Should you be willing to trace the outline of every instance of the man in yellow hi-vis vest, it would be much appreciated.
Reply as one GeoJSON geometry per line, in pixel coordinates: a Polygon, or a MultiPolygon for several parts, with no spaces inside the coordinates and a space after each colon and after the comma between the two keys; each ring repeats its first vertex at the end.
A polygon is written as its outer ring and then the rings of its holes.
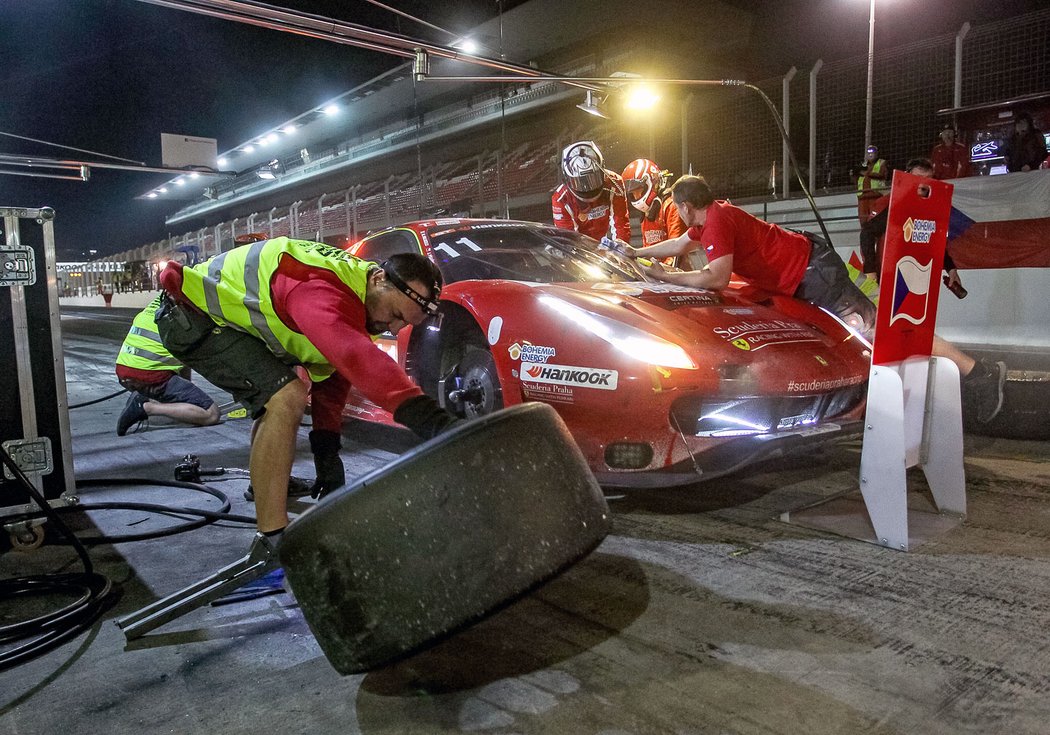
{"type": "Polygon", "coordinates": [[[281,237],[237,247],[191,268],[171,261],[159,277],[166,296],[155,318],[161,339],[171,353],[246,406],[256,421],[248,468],[255,497],[258,529],[274,543],[287,524],[287,487],[295,452],[295,437],[305,408],[307,388],[292,367],[303,366],[311,378],[311,404],[314,429],[309,436],[320,483],[328,476],[340,483],[343,470],[339,456],[342,409],[352,382],[356,389],[422,438],[429,439],[460,422],[423,392],[392,359],[372,342],[382,332],[396,333],[409,324],[418,325],[436,311],[443,278],[433,263],[420,254],[396,254],[382,264],[366,262],[330,245],[281,237]]]}
{"type": "Polygon", "coordinates": [[[205,426],[217,424],[220,417],[219,408],[213,399],[200,388],[178,374],[184,367],[161,343],[155,322],[155,313],[161,302],[159,296],[136,316],[116,358],[116,374],[121,385],[132,393],[117,421],[117,436],[124,436],[132,426],[147,420],[150,416],[158,415],[194,425],[205,426]]]}
{"type": "Polygon", "coordinates": [[[881,194],[881,190],[887,186],[887,182],[892,172],[885,160],[879,157],[877,147],[872,145],[866,149],[865,157],[857,177],[858,217],[859,223],[863,226],[872,215],[872,206],[881,194]]]}

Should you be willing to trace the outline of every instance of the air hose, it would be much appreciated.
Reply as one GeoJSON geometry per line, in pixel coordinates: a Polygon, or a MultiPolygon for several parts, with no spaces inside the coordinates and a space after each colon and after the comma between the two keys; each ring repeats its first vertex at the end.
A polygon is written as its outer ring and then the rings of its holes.
{"type": "Polygon", "coordinates": [[[52,513],[47,501],[37,490],[5,450],[0,446],[0,461],[13,473],[16,480],[74,547],[84,567],[84,572],[49,575],[32,575],[0,581],[0,600],[16,601],[34,596],[61,594],[77,596],[74,601],[52,612],[24,621],[0,627],[0,646],[16,645],[0,652],[0,670],[11,668],[54,648],[87,630],[116,600],[116,595],[109,594],[113,585],[107,576],[96,573],[85,548],[56,513],[52,513]]]}
{"type": "Polygon", "coordinates": [[[68,406],[70,410],[88,406],[108,400],[128,392],[127,389],[122,389],[97,399],[68,406]]]}
{"type": "Polygon", "coordinates": [[[138,541],[173,535],[219,521],[255,524],[255,517],[228,513],[231,506],[227,496],[218,490],[193,482],[132,478],[78,480],[77,489],[94,487],[159,485],[205,492],[221,502],[219,511],[136,502],[102,502],[52,508],[1,446],[0,459],[15,476],[17,481],[42,510],[11,516],[13,522],[44,517],[58,528],[66,543],[74,547],[84,567],[83,573],[36,575],[0,580],[0,600],[14,603],[33,596],[57,595],[74,596],[74,601],[54,611],[22,622],[0,627],[0,646],[22,643],[0,652],[0,671],[13,667],[53,649],[89,628],[116,600],[118,595],[110,593],[113,584],[108,578],[95,572],[85,546],[138,541]],[[60,518],[67,513],[93,510],[135,510],[193,519],[160,530],[144,533],[78,538],[60,518]]]}

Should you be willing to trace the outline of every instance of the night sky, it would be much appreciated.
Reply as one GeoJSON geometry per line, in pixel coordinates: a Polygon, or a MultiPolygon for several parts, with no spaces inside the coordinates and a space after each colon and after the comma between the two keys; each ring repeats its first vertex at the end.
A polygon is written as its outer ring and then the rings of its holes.
{"type": "MultiPolygon", "coordinates": [[[[216,137],[221,152],[400,63],[400,58],[128,0],[0,0],[0,131],[160,165],[160,132],[216,137]]],[[[60,260],[79,259],[92,250],[108,255],[166,236],[165,205],[134,198],[171,175],[94,170],[88,183],[0,175],[0,206],[52,206],[57,210],[56,237],[60,260]]],[[[792,64],[806,70],[817,57],[827,61],[867,52],[868,4],[866,0],[744,0],[729,3],[758,11],[747,67],[755,80],[782,73],[792,64]]],[[[1044,7],[1046,0],[877,0],[876,46],[890,47],[957,30],[963,21],[984,22],[1044,7]]],[[[285,0],[272,3],[447,44],[447,38],[360,0],[285,0]]],[[[497,15],[497,0],[385,0],[389,4],[451,31],[464,31],[497,15]]],[[[0,136],[0,153],[91,159],[95,157],[0,136]]],[[[702,38],[702,16],[693,19],[702,38]]],[[[504,0],[506,10],[522,1],[504,0]]]]}

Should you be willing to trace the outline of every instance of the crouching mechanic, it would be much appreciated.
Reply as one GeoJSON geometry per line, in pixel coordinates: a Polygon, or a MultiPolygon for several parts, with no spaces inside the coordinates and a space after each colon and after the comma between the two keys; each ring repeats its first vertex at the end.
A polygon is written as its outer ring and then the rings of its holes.
{"type": "Polygon", "coordinates": [[[178,374],[184,367],[161,343],[155,322],[155,312],[162,302],[159,296],[136,316],[116,358],[116,372],[119,383],[132,393],[117,421],[117,436],[124,436],[132,426],[147,420],[151,415],[159,415],[193,425],[207,426],[219,423],[220,411],[214,400],[200,388],[178,374]]]}
{"type": "Polygon", "coordinates": [[[311,392],[315,428],[309,435],[320,482],[342,485],[344,472],[339,458],[341,414],[351,383],[367,398],[392,413],[396,421],[428,440],[460,421],[423,393],[393,360],[374,345],[373,339],[383,332],[395,333],[410,324],[417,325],[436,310],[442,279],[437,267],[419,254],[397,254],[381,265],[359,259],[333,246],[281,237],[238,247],[191,268],[170,262],[160,277],[166,300],[156,314],[160,338],[171,353],[246,406],[257,421],[249,461],[259,531],[275,542],[287,524],[287,485],[294,458],[296,433],[305,408],[307,388],[292,366],[303,365],[313,381],[311,392]]]}

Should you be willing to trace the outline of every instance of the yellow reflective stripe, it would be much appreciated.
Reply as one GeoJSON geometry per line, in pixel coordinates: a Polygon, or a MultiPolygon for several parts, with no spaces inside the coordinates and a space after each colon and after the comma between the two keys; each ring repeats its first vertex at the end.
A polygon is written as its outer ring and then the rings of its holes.
{"type": "Polygon", "coordinates": [[[133,326],[129,332],[129,335],[136,335],[153,341],[160,342],[161,340],[159,333],[141,327],[133,326]]]}
{"type": "MultiPolygon", "coordinates": [[[[244,305],[251,323],[255,330],[277,356],[283,360],[290,356],[288,352],[271,328],[267,317],[261,310],[262,296],[260,286],[260,264],[264,242],[252,244],[247,254],[243,274],[243,281],[245,285],[244,305]]],[[[269,297],[269,274],[266,280],[266,296],[269,297]]]]}
{"type": "Polygon", "coordinates": [[[135,347],[125,344],[122,348],[122,353],[138,357],[178,369],[182,367],[181,362],[169,354],[160,354],[141,348],[135,347]]]}

